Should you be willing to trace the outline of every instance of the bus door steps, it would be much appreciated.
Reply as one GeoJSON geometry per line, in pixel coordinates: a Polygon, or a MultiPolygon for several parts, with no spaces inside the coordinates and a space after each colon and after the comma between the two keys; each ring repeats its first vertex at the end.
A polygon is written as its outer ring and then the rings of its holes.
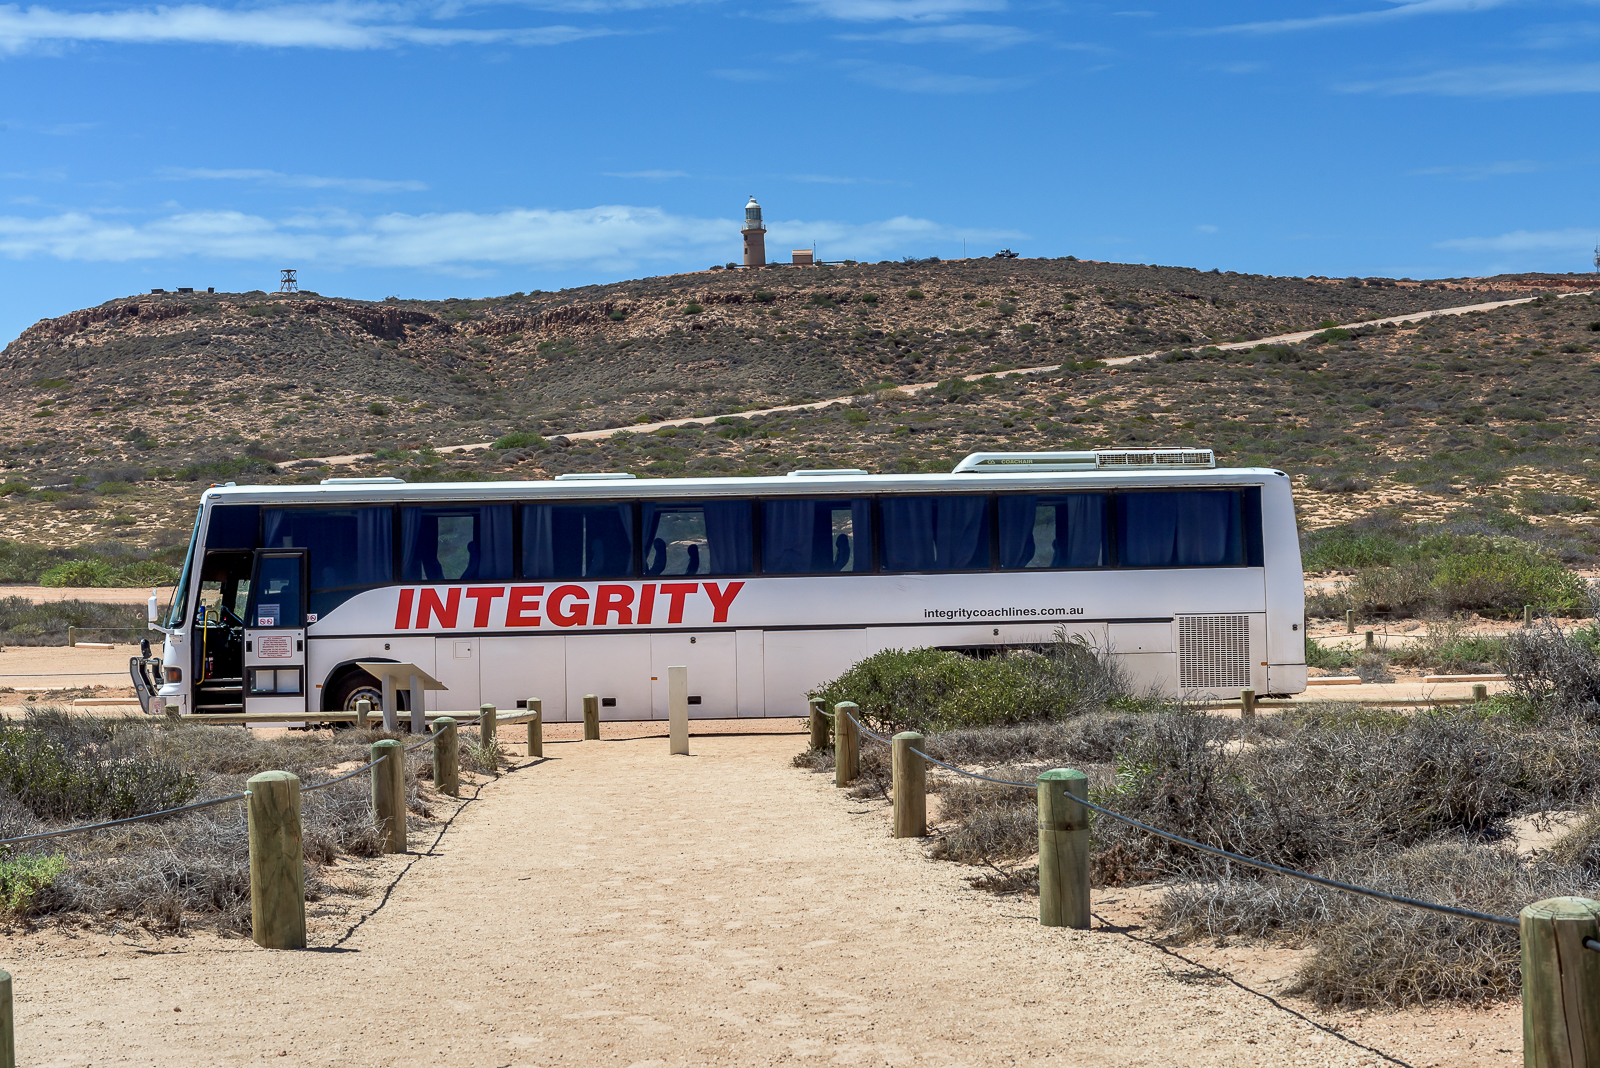
{"type": "Polygon", "coordinates": [[[196,708],[222,713],[243,710],[243,678],[219,678],[206,681],[201,684],[196,695],[196,708]]]}

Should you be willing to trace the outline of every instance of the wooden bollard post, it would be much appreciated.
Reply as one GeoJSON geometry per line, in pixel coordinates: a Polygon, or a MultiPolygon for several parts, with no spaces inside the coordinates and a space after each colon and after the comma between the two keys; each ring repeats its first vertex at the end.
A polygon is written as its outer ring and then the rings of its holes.
{"type": "Polygon", "coordinates": [[[0,1068],[15,1068],[15,1047],[12,978],[9,972],[0,971],[0,1068]]]}
{"type": "Polygon", "coordinates": [[[1373,630],[1367,630],[1365,633],[1365,640],[1364,645],[1366,650],[1370,651],[1375,649],[1375,634],[1373,630]]]}
{"type": "Polygon", "coordinates": [[[1252,688],[1242,688],[1241,693],[1241,715],[1243,720],[1252,721],[1256,718],[1256,691],[1252,688]]]}
{"type": "Polygon", "coordinates": [[[814,751],[822,751],[826,749],[828,744],[828,720],[824,712],[824,702],[822,698],[813,697],[808,700],[809,714],[810,748],[814,751]]]}
{"type": "Polygon", "coordinates": [[[497,745],[497,710],[495,705],[483,703],[480,707],[480,723],[479,727],[480,745],[485,749],[492,752],[497,745]]]}
{"type": "Polygon", "coordinates": [[[669,755],[689,755],[688,683],[687,676],[687,666],[668,666],[669,755]]]}
{"type": "Polygon", "coordinates": [[[1473,702],[1480,702],[1486,700],[1487,696],[1487,685],[1483,683],[1477,683],[1472,685],[1471,690],[1471,694],[1473,702]]]}
{"type": "Polygon", "coordinates": [[[854,702],[838,702],[834,706],[836,786],[842,788],[854,781],[859,772],[859,732],[852,717],[860,710],[854,702]]]}
{"type": "Polygon", "coordinates": [[[1068,796],[1087,798],[1087,776],[1080,771],[1072,769],[1053,769],[1039,774],[1037,787],[1040,902],[1040,924],[1045,926],[1087,929],[1090,924],[1089,859],[1089,810],[1068,800],[1068,796]]]}
{"type": "Polygon", "coordinates": [[[584,741],[599,740],[600,736],[599,723],[599,699],[597,695],[589,694],[583,697],[584,741]]]}
{"type": "Polygon", "coordinates": [[[526,703],[526,708],[534,717],[527,722],[527,745],[529,758],[543,757],[542,722],[542,698],[527,698],[526,703]]]}
{"type": "Polygon", "coordinates": [[[372,768],[371,799],[374,818],[383,841],[383,853],[403,853],[407,851],[407,834],[404,783],[404,753],[401,741],[393,739],[383,739],[371,745],[372,760],[380,761],[372,768]]]}
{"type": "Polygon", "coordinates": [[[1520,914],[1523,1026],[1523,1063],[1526,1068],[1595,1068],[1600,1065],[1600,952],[1585,948],[1585,939],[1600,939],[1600,902],[1572,896],[1543,900],[1525,907],[1520,914]]]}
{"type": "Polygon", "coordinates": [[[922,734],[915,732],[900,732],[893,736],[892,757],[894,838],[918,838],[927,836],[926,809],[926,761],[912,748],[921,746],[925,740],[922,734]]]}
{"type": "Polygon", "coordinates": [[[76,626],[69,626],[67,629],[67,643],[68,647],[76,647],[76,626]]]}
{"type": "Polygon", "coordinates": [[[302,838],[300,780],[290,772],[268,770],[248,779],[248,828],[252,937],[257,946],[274,949],[304,949],[306,944],[303,843],[302,838]]]}
{"type": "Polygon", "coordinates": [[[1355,614],[1354,610],[1347,610],[1345,614],[1346,632],[1351,634],[1355,633],[1355,614]]]}
{"type": "Polygon", "coordinates": [[[356,727],[360,730],[367,730],[369,726],[369,719],[372,708],[370,700],[361,699],[356,702],[356,727]]]}
{"type": "Polygon", "coordinates": [[[459,796],[460,790],[459,738],[457,721],[451,717],[439,717],[434,721],[433,730],[435,736],[433,760],[433,781],[437,790],[452,796],[459,796]]]}
{"type": "Polygon", "coordinates": [[[1531,604],[1523,606],[1522,623],[1523,627],[1530,627],[1533,620],[1533,612],[1531,604]]]}

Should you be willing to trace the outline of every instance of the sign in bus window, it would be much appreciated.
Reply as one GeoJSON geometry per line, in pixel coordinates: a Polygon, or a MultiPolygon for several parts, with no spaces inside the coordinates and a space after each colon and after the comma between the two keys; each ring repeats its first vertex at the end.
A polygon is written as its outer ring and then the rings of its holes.
{"type": "Polygon", "coordinates": [[[1108,565],[1107,517],[1106,496],[1102,494],[1064,494],[1003,496],[999,498],[1000,567],[1005,568],[1094,568],[1108,565]]]}
{"type": "Polygon", "coordinates": [[[402,575],[405,582],[455,582],[505,580],[512,577],[512,506],[507,504],[442,507],[406,507],[401,510],[402,575]]]}
{"type": "Polygon", "coordinates": [[[253,616],[253,626],[265,628],[286,627],[299,627],[302,616],[300,601],[301,595],[300,556],[268,556],[261,557],[258,571],[259,579],[258,597],[253,616]]]}
{"type": "MultiPolygon", "coordinates": [[[[267,548],[301,548],[309,550],[309,580],[312,591],[358,588],[387,584],[393,580],[393,512],[390,506],[337,509],[325,508],[263,509],[263,546],[267,548]]],[[[320,612],[328,611],[332,603],[317,607],[320,612]]]]}
{"type": "Polygon", "coordinates": [[[522,522],[522,573],[524,578],[545,579],[576,579],[631,578],[633,574],[633,516],[629,504],[535,504],[524,506],[522,522]]]}
{"type": "Polygon", "coordinates": [[[895,497],[884,497],[881,502],[883,568],[888,571],[946,571],[984,569],[990,566],[989,525],[989,501],[987,497],[971,496],[895,497]]]}
{"type": "Polygon", "coordinates": [[[1241,522],[1242,494],[1236,490],[1193,490],[1117,494],[1118,564],[1124,568],[1163,567],[1235,566],[1245,564],[1241,522]]]}
{"type": "Polygon", "coordinates": [[[762,503],[762,571],[768,574],[818,574],[832,572],[863,572],[871,570],[870,498],[835,500],[773,500],[762,503]]]}
{"type": "Polygon", "coordinates": [[[747,501],[720,501],[645,503],[642,507],[644,573],[648,576],[725,575],[749,574],[752,569],[752,503],[747,501]]]}

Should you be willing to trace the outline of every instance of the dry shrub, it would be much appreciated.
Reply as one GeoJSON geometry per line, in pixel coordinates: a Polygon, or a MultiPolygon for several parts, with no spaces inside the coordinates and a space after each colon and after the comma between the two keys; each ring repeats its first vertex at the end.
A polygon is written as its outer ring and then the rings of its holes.
{"type": "MultiPolygon", "coordinates": [[[[81,913],[109,923],[134,923],[165,930],[180,930],[199,917],[228,933],[250,933],[247,809],[242,801],[141,824],[133,824],[22,846],[19,856],[62,855],[67,868],[33,896],[31,914],[81,913]]],[[[345,730],[322,735],[297,732],[275,737],[159,719],[98,720],[57,715],[38,720],[49,737],[78,755],[134,753],[141,759],[175,763],[196,777],[201,798],[242,792],[248,776],[270,769],[292,770],[307,786],[333,778],[340,770],[368,762],[371,742],[393,735],[345,730]]],[[[378,855],[382,845],[371,815],[368,776],[359,775],[301,796],[307,898],[314,901],[330,891],[323,869],[341,857],[378,855]]],[[[62,821],[35,813],[16,792],[0,792],[0,835],[8,837],[43,830],[62,821]]],[[[429,815],[415,761],[408,761],[406,780],[408,808],[417,815],[429,815]]]]}
{"type": "MultiPolygon", "coordinates": [[[[1005,862],[1026,858],[1037,852],[1038,830],[1035,792],[969,779],[961,779],[944,786],[940,793],[940,821],[951,825],[935,842],[931,853],[936,858],[971,864],[980,863],[996,867],[1005,862]]],[[[997,778],[1025,775],[1004,767],[993,769],[997,778]]]]}

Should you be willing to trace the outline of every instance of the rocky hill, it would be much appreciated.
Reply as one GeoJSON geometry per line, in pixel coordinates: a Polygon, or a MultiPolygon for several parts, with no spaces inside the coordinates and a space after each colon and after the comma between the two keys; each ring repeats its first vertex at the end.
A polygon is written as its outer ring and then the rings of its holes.
{"type": "MultiPolygon", "coordinates": [[[[1575,275],[1435,281],[1285,278],[1069,260],[994,260],[709,272],[480,300],[356,302],[311,294],[162,294],[121,299],[32,326],[0,353],[0,394],[14,416],[0,430],[8,507],[0,512],[0,537],[23,536],[58,544],[116,536],[172,539],[199,484],[218,479],[312,479],[327,474],[312,456],[376,454],[343,474],[390,469],[415,479],[547,476],[562,470],[625,468],[647,473],[777,471],[801,464],[899,469],[945,466],[973,447],[1063,447],[1148,442],[1217,444],[1227,458],[1327,470],[1331,453],[1389,455],[1371,436],[1343,450],[1319,446],[1331,410],[1302,404],[1317,382],[1336,380],[1364,399],[1340,416],[1341,434],[1378,419],[1380,440],[1407,437],[1388,426],[1398,397],[1443,373],[1454,383],[1427,396],[1471,395],[1488,428],[1498,420],[1475,369],[1418,373],[1412,338],[1454,337],[1455,326],[1440,324],[1303,348],[1282,367],[1235,355],[1204,355],[1206,344],[1584,285],[1575,275]],[[564,445],[561,434],[852,394],[851,407],[564,445]],[[1051,363],[1066,367],[1052,376],[962,384],[961,375],[1051,363]],[[1160,350],[1173,362],[1099,370],[1096,359],[1160,350]],[[882,393],[884,386],[940,379],[948,384],[919,397],[882,393]],[[500,438],[505,448],[441,457],[436,447],[500,438]],[[1382,367],[1370,363],[1381,340],[1382,367]]],[[[1542,328],[1525,306],[1497,314],[1506,322],[1542,328]]],[[[1539,374],[1504,368],[1509,380],[1539,374]]]]}

